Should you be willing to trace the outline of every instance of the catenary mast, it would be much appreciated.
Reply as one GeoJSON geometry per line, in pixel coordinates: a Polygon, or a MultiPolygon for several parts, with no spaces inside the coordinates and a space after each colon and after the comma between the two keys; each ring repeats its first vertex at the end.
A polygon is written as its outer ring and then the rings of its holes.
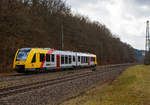
{"type": "Polygon", "coordinates": [[[149,21],[147,21],[146,24],[146,39],[145,52],[147,53],[150,49],[150,42],[149,29],[149,21]]]}
{"type": "Polygon", "coordinates": [[[150,64],[150,51],[149,53],[150,49],[150,42],[149,29],[149,21],[147,21],[146,24],[146,37],[145,50],[145,58],[144,63],[146,64],[150,64]]]}

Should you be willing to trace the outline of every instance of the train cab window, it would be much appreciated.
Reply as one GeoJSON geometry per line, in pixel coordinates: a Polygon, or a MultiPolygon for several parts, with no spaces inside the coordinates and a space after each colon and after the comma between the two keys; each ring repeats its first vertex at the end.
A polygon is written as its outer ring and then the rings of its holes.
{"type": "Polygon", "coordinates": [[[78,62],[80,62],[80,56],[78,56],[78,62]]]}
{"type": "Polygon", "coordinates": [[[73,56],[73,62],[75,62],[75,56],[73,56]]]}
{"type": "Polygon", "coordinates": [[[51,54],[51,61],[54,62],[55,61],[55,57],[54,54],[51,54]]]}
{"type": "Polygon", "coordinates": [[[50,62],[50,54],[46,54],[46,62],[50,62]]]}
{"type": "Polygon", "coordinates": [[[35,63],[36,61],[36,55],[35,53],[32,59],[32,63],[35,63]]]}
{"type": "Polygon", "coordinates": [[[45,58],[44,59],[45,55],[44,54],[40,54],[40,62],[43,62],[45,58]]]}
{"type": "Polygon", "coordinates": [[[71,64],[71,55],[69,55],[69,64],[71,64]]]}
{"type": "Polygon", "coordinates": [[[64,55],[61,55],[61,64],[64,64],[64,55]]]}
{"type": "Polygon", "coordinates": [[[69,56],[65,55],[65,64],[68,64],[68,57],[69,56]]]}

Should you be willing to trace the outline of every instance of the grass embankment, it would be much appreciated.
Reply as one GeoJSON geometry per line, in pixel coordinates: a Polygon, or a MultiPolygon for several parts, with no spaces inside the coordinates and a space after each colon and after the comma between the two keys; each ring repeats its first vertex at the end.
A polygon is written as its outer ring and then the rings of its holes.
{"type": "Polygon", "coordinates": [[[114,81],[110,83],[106,84],[102,86],[98,85],[84,94],[76,98],[70,100],[63,103],[63,105],[150,105],[150,66],[139,65],[137,66],[131,67],[129,68],[121,75],[114,81]]]}

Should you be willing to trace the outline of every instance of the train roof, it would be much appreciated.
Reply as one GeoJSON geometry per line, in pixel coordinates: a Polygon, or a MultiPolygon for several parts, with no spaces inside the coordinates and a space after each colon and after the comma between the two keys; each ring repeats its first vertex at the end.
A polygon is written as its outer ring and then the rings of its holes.
{"type": "Polygon", "coordinates": [[[25,49],[25,50],[38,49],[49,50],[53,50],[63,52],[75,53],[82,54],[84,54],[82,55],[87,54],[93,56],[95,56],[95,54],[93,54],[85,52],[79,52],[69,51],[65,50],[67,51],[63,50],[57,50],[50,48],[20,48],[21,50],[25,49]]]}

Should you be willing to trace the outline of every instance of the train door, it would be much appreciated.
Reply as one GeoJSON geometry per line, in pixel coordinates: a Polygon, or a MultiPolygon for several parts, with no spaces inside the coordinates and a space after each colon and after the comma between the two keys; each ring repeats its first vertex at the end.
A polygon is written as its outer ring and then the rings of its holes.
{"type": "Polygon", "coordinates": [[[90,66],[90,57],[88,57],[88,66],[90,66]]]}
{"type": "Polygon", "coordinates": [[[56,69],[59,70],[60,68],[60,55],[57,54],[56,57],[56,69]]]}
{"type": "Polygon", "coordinates": [[[36,68],[37,64],[37,54],[35,53],[32,58],[31,65],[33,65],[29,68],[36,68]]]}

